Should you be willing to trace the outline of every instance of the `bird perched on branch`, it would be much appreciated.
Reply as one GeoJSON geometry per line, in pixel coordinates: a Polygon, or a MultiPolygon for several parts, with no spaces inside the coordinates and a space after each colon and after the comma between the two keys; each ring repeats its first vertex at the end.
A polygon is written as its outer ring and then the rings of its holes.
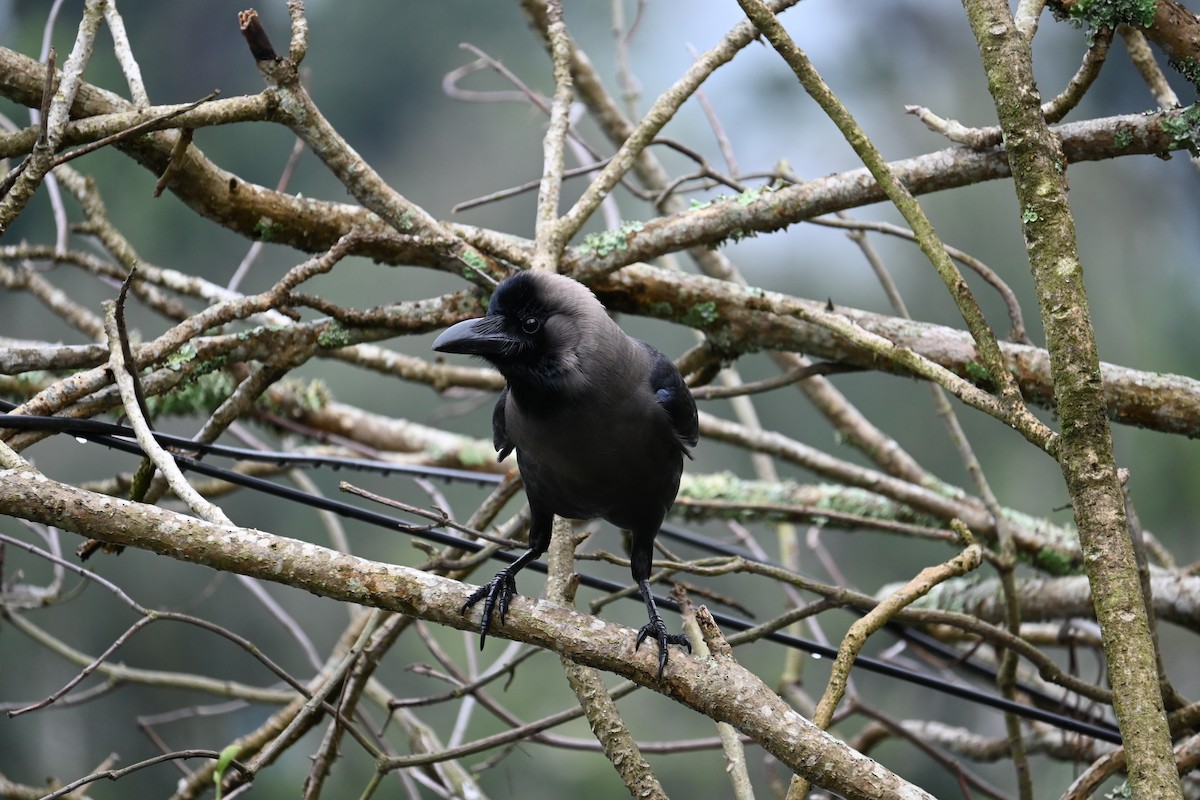
{"type": "Polygon", "coordinates": [[[569,277],[541,271],[523,271],[505,280],[495,289],[485,317],[463,321],[444,331],[432,344],[435,351],[479,356],[493,365],[508,381],[493,412],[493,440],[501,460],[515,450],[530,509],[529,549],[468,598],[462,612],[484,599],[481,627],[481,648],[496,610],[502,623],[516,589],[514,575],[545,552],[549,546],[554,515],[574,519],[602,518],[631,533],[631,569],[650,619],[638,632],[636,648],[648,637],[659,643],[659,678],[666,666],[669,643],[691,646],[683,635],[669,633],[657,611],[649,585],[654,540],[678,490],[684,457],[698,441],[698,416],[694,400],[675,364],[655,347],[624,334],[589,289],[569,277]]]}

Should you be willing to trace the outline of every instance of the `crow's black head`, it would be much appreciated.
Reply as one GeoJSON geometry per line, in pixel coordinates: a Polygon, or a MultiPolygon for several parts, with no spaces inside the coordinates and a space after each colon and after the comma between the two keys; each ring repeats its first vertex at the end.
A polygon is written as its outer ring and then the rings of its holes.
{"type": "Polygon", "coordinates": [[[624,335],[609,318],[602,305],[585,286],[567,277],[543,271],[523,271],[503,281],[493,293],[486,316],[458,323],[442,333],[432,345],[435,351],[474,355],[485,359],[498,369],[512,385],[532,391],[569,393],[586,383],[585,367],[603,341],[624,341],[624,335]]]}

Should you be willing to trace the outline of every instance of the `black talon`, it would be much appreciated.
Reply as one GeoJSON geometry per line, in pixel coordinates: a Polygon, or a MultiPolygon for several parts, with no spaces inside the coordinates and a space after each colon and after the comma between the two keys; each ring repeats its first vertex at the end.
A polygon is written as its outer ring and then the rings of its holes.
{"type": "Polygon", "coordinates": [[[480,627],[480,648],[482,649],[491,624],[493,611],[499,601],[499,616],[501,625],[505,622],[512,598],[516,593],[515,576],[522,568],[545,552],[549,544],[553,515],[536,514],[532,517],[530,533],[530,549],[469,596],[459,611],[464,614],[481,599],[485,599],[480,627]]]}
{"type": "Polygon", "coordinates": [[[690,654],[691,650],[690,642],[684,634],[669,634],[661,618],[655,616],[652,620],[642,627],[639,631],[635,646],[635,651],[639,648],[641,643],[653,634],[660,647],[658,672],[657,676],[660,682],[668,659],[668,644],[675,644],[685,646],[690,654]]]}
{"type": "Polygon", "coordinates": [[[642,642],[653,634],[660,647],[659,660],[658,679],[660,682],[668,659],[668,644],[675,644],[685,646],[690,654],[691,650],[690,642],[684,634],[669,634],[663,621],[657,612],[656,606],[647,580],[639,580],[638,585],[649,615],[649,622],[640,629],[635,644],[635,651],[639,648],[642,642]]]}
{"type": "Polygon", "coordinates": [[[499,600],[499,617],[501,625],[505,622],[511,599],[516,593],[515,579],[509,570],[503,570],[490,581],[471,594],[460,609],[460,614],[464,614],[481,599],[485,599],[479,628],[480,636],[480,648],[482,651],[491,623],[493,610],[499,600]]]}

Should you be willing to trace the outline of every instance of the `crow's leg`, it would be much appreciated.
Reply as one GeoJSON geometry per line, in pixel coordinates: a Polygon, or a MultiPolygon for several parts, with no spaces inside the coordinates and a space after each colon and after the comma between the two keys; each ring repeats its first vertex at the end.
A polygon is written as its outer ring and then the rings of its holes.
{"type": "Polygon", "coordinates": [[[668,634],[665,624],[658,613],[648,581],[652,566],[653,543],[658,529],[658,525],[644,529],[631,531],[631,572],[645,604],[650,621],[639,630],[635,646],[636,651],[644,640],[652,637],[660,646],[658,677],[660,681],[668,659],[668,644],[684,645],[691,652],[690,642],[683,634],[668,634]]]}
{"type": "Polygon", "coordinates": [[[540,556],[542,551],[530,549],[514,562],[502,570],[490,581],[471,594],[460,609],[460,613],[464,614],[480,600],[484,600],[482,617],[479,629],[480,633],[480,648],[482,649],[491,623],[493,610],[498,606],[499,618],[502,625],[505,620],[512,596],[516,594],[515,575],[526,565],[540,556]]]}
{"type": "Polygon", "coordinates": [[[682,634],[669,634],[663,621],[657,611],[648,581],[643,579],[638,581],[638,586],[649,616],[649,622],[639,630],[635,646],[635,651],[644,640],[652,636],[658,643],[660,648],[658,678],[660,681],[668,659],[668,644],[684,645],[690,653],[691,647],[688,638],[682,634]]]}
{"type": "Polygon", "coordinates": [[[480,600],[484,600],[483,611],[479,629],[480,633],[480,648],[482,649],[491,624],[493,611],[498,610],[500,622],[504,623],[512,597],[516,594],[515,575],[528,564],[538,558],[548,549],[552,527],[553,515],[534,512],[531,508],[530,548],[515,561],[496,574],[494,578],[471,594],[460,609],[460,614],[464,614],[480,600]]]}

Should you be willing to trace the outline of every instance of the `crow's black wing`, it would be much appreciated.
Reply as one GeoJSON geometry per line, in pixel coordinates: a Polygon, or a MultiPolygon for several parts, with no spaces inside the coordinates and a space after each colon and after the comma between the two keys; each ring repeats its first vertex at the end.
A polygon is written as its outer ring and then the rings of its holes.
{"type": "Polygon", "coordinates": [[[690,456],[689,448],[697,444],[699,435],[698,414],[695,402],[682,376],[671,360],[663,353],[643,342],[652,358],[649,380],[651,389],[655,394],[657,401],[667,412],[675,435],[685,452],[690,456]]]}
{"type": "Polygon", "coordinates": [[[497,461],[503,461],[513,450],[514,446],[507,434],[506,419],[506,406],[509,390],[507,386],[502,392],[495,406],[492,417],[493,437],[493,444],[498,453],[497,461]]]}

